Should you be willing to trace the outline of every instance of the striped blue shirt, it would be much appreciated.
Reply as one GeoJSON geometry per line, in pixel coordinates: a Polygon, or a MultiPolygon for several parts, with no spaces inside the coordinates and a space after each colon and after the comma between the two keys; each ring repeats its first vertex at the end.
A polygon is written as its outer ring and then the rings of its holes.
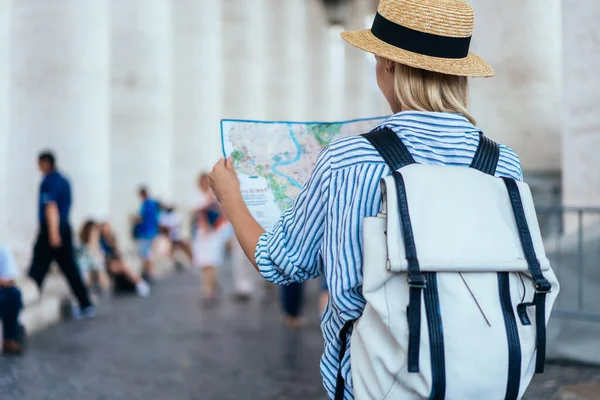
{"type": "MultiPolygon", "coordinates": [[[[339,332],[346,321],[360,318],[366,302],[362,294],[362,227],[364,218],[377,215],[381,208],[380,179],[390,173],[389,168],[368,141],[361,136],[345,138],[333,143],[321,152],[311,177],[292,205],[282,216],[271,232],[262,235],[257,245],[255,259],[264,278],[279,285],[316,278],[324,272],[330,293],[329,304],[323,316],[321,325],[325,341],[324,353],[321,360],[321,371],[327,392],[333,399],[338,368],[339,332]]],[[[417,163],[453,166],[469,166],[479,143],[479,130],[461,114],[406,111],[391,116],[380,125],[391,129],[399,135],[417,163]]],[[[496,174],[522,180],[522,173],[518,156],[509,148],[501,145],[499,162],[496,174]]],[[[353,399],[350,365],[350,350],[343,357],[342,370],[347,383],[345,399],[353,399]]]]}

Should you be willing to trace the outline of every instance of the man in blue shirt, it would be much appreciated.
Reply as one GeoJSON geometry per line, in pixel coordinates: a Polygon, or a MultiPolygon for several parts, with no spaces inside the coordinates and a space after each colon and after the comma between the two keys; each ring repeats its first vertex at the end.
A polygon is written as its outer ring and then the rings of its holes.
{"type": "Polygon", "coordinates": [[[22,353],[23,349],[23,329],[19,324],[18,320],[20,311],[22,307],[21,291],[15,286],[18,270],[13,256],[8,248],[4,246],[0,246],[0,321],[2,322],[3,336],[2,350],[4,355],[17,355],[22,353]]]}
{"type": "Polygon", "coordinates": [[[159,224],[160,206],[158,202],[150,197],[148,189],[142,186],[139,190],[138,194],[142,202],[142,204],[134,231],[134,235],[138,244],[139,255],[142,260],[142,276],[147,282],[151,281],[153,273],[152,248],[155,239],[159,232],[159,224]]]}
{"type": "Polygon", "coordinates": [[[56,170],[55,156],[50,152],[42,152],[38,158],[38,165],[43,177],[40,188],[38,213],[39,225],[39,233],[34,249],[32,262],[29,275],[37,284],[41,292],[44,279],[52,261],[56,261],[68,282],[72,291],[79,303],[79,307],[73,307],[73,316],[78,319],[83,317],[92,319],[95,315],[95,309],[90,300],[87,289],[83,283],[75,258],[71,228],[69,222],[69,216],[72,200],[70,182],[56,170]]]}

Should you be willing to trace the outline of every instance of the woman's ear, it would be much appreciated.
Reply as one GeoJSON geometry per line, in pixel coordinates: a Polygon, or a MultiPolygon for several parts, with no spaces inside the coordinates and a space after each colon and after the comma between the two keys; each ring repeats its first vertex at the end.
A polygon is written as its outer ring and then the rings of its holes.
{"type": "Polygon", "coordinates": [[[395,64],[394,62],[390,60],[386,60],[386,67],[385,65],[386,72],[393,73],[394,73],[395,64]]]}

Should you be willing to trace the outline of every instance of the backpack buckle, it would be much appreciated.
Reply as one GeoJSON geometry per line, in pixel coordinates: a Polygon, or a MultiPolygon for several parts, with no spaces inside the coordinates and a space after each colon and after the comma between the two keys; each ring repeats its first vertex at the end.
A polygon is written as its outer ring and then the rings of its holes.
{"type": "Polygon", "coordinates": [[[421,276],[414,278],[409,277],[408,282],[408,286],[411,288],[425,289],[427,281],[421,276]]]}
{"type": "Polygon", "coordinates": [[[535,286],[536,288],[536,293],[542,294],[546,294],[551,292],[551,284],[547,281],[545,280],[541,282],[536,282],[535,286]]]}

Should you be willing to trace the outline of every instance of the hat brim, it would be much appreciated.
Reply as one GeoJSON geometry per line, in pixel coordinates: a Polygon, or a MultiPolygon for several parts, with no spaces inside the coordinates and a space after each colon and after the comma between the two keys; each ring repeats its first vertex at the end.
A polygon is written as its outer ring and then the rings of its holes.
{"type": "Polygon", "coordinates": [[[471,52],[467,57],[462,59],[450,59],[433,57],[415,53],[393,46],[379,39],[372,34],[370,30],[359,30],[357,31],[342,32],[341,37],[350,44],[360,49],[381,57],[409,66],[435,72],[451,75],[473,77],[492,77],[495,73],[494,69],[485,61],[480,57],[471,52]]]}

